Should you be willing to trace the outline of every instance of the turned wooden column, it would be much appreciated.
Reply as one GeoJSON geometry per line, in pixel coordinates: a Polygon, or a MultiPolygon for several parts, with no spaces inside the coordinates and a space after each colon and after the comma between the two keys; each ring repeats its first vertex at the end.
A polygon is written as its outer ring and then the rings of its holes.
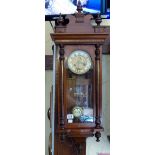
{"type": "MultiPolygon", "coordinates": [[[[102,101],[99,99],[101,99],[100,96],[101,94],[100,89],[101,85],[100,87],[101,83],[99,82],[103,79],[100,79],[100,48],[99,50],[100,46],[99,44],[96,44],[95,47],[96,48],[95,53],[95,94],[96,110],[96,117],[95,121],[96,127],[94,128],[98,129],[102,129],[101,128],[100,124],[101,126],[100,110],[101,106],[100,106],[102,101]]],[[[101,141],[99,139],[101,136],[101,134],[99,130],[97,132],[96,130],[95,137],[98,139],[96,140],[97,142],[101,141]]]]}
{"type": "Polygon", "coordinates": [[[64,141],[65,137],[65,133],[64,128],[65,124],[64,115],[64,53],[65,53],[64,49],[64,45],[62,44],[59,45],[60,49],[59,52],[60,58],[59,56],[60,66],[59,70],[60,69],[59,73],[60,73],[59,77],[60,89],[60,93],[59,91],[60,95],[60,122],[59,120],[61,130],[62,130],[60,137],[61,141],[64,141]]]}

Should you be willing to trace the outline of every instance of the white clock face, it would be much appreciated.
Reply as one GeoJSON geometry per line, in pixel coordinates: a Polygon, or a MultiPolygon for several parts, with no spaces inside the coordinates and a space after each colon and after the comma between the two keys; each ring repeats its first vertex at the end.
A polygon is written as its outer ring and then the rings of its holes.
{"type": "Polygon", "coordinates": [[[76,74],[83,74],[87,72],[92,67],[92,63],[91,58],[87,52],[79,50],[72,52],[68,58],[68,66],[71,71],[76,74]]]}
{"type": "Polygon", "coordinates": [[[77,106],[73,108],[72,112],[74,117],[80,117],[83,113],[83,109],[81,107],[77,106]]]}

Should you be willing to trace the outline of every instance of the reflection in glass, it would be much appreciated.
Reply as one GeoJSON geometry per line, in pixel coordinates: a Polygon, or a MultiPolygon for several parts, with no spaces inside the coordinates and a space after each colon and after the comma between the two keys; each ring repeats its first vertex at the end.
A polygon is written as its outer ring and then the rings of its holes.
{"type": "Polygon", "coordinates": [[[77,75],[69,71],[68,78],[67,82],[68,81],[67,85],[68,90],[67,95],[68,93],[67,100],[67,114],[73,114],[74,117],[73,122],[74,123],[83,123],[94,122],[93,113],[93,107],[92,100],[93,96],[92,91],[92,75],[91,71],[90,71],[83,75],[77,75]]]}

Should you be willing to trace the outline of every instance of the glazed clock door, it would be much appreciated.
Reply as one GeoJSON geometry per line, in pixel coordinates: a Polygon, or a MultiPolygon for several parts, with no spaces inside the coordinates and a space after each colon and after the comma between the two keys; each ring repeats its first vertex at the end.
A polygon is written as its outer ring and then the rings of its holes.
{"type": "Polygon", "coordinates": [[[68,124],[77,123],[93,123],[94,121],[94,116],[93,97],[93,66],[92,59],[88,52],[81,50],[77,50],[72,52],[71,53],[68,57],[66,66],[67,70],[67,122],[68,124]]]}

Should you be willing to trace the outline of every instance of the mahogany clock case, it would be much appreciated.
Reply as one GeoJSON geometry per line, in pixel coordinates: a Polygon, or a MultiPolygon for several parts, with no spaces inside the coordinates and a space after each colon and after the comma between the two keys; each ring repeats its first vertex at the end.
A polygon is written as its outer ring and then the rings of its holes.
{"type": "Polygon", "coordinates": [[[99,14],[95,20],[96,25],[92,27],[91,22],[93,16],[87,15],[82,14],[82,8],[79,1],[77,8],[77,14],[73,15],[68,15],[69,22],[66,24],[64,19],[60,15],[58,20],[56,24],[54,33],[51,33],[51,39],[55,42],[56,48],[56,68],[55,107],[55,129],[54,127],[55,137],[54,146],[55,154],[53,155],[71,155],[75,154],[80,155],[86,155],[86,138],[95,135],[97,143],[100,141],[101,134],[100,132],[104,130],[101,125],[102,111],[102,54],[104,42],[108,38],[109,34],[109,28],[99,25],[102,21],[99,14]],[[71,70],[68,66],[68,59],[73,52],[78,50],[83,51],[90,56],[92,65],[90,69],[82,74],[77,74],[71,71],[71,70]],[[79,107],[88,112],[89,111],[88,115],[89,121],[82,118],[82,113],[75,115],[73,109],[79,107]],[[68,119],[68,115],[73,115],[74,119],[69,121],[68,119]]]}

